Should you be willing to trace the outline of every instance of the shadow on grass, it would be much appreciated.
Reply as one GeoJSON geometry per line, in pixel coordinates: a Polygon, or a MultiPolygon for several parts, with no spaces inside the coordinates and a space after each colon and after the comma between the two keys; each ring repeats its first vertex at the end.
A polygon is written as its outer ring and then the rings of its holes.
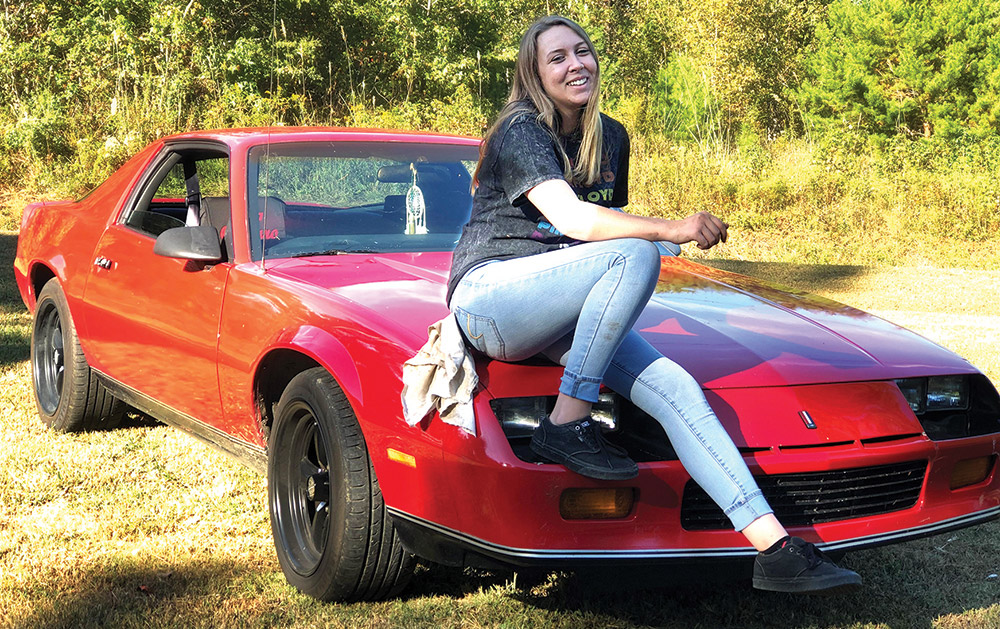
{"type": "Polygon", "coordinates": [[[30,353],[30,332],[25,332],[21,330],[8,331],[0,330],[0,368],[15,365],[28,360],[30,353]]]}
{"type": "Polygon", "coordinates": [[[108,563],[86,566],[70,575],[53,572],[41,575],[41,581],[23,592],[24,598],[15,597],[7,603],[13,614],[7,620],[17,627],[56,627],[75,628],[171,626],[240,626],[240,601],[250,601],[272,585],[258,577],[259,566],[226,561],[150,565],[148,559],[115,558],[108,563]],[[242,589],[235,592],[225,590],[226,586],[242,589]],[[219,603],[226,600],[225,610],[219,603]]]}
{"type": "Polygon", "coordinates": [[[995,577],[988,576],[997,570],[994,549],[1000,536],[1000,521],[900,545],[850,553],[839,563],[862,574],[866,584],[856,592],[826,597],[760,592],[750,586],[750,564],[717,564],[704,567],[607,569],[569,573],[480,573],[431,566],[405,593],[406,598],[439,595],[460,598],[479,588],[501,587],[507,589],[507,596],[546,613],[547,617],[566,619],[577,613],[580,627],[700,627],[753,629],[870,626],[928,628],[939,625],[949,615],[956,626],[995,626],[993,619],[1000,618],[995,577]]]}
{"type": "Polygon", "coordinates": [[[746,564],[731,571],[718,566],[701,576],[687,571],[640,569],[566,573],[482,571],[422,565],[401,599],[382,603],[324,604],[296,593],[272,566],[216,558],[180,560],[167,564],[142,558],[111,557],[101,564],[47,571],[6,601],[10,626],[75,628],[171,626],[240,627],[302,626],[377,627],[537,626],[588,629],[648,627],[675,628],[699,627],[752,629],[873,626],[927,628],[940,625],[946,616],[953,616],[948,626],[987,627],[998,617],[996,588],[978,568],[956,567],[955,562],[968,552],[994,552],[1000,527],[997,523],[980,527],[956,546],[941,552],[954,538],[943,536],[895,547],[857,552],[842,563],[864,574],[865,588],[849,595],[814,597],[758,592],[750,588],[746,564]]]}
{"type": "Polygon", "coordinates": [[[698,261],[702,264],[723,270],[761,279],[770,283],[792,287],[796,289],[812,293],[832,292],[842,290],[850,286],[853,281],[871,271],[869,267],[853,265],[823,265],[774,262],[758,262],[722,259],[710,259],[698,261]]]}
{"type": "Polygon", "coordinates": [[[13,267],[17,244],[17,234],[0,232],[0,312],[12,312],[24,309],[14,278],[13,267]]]}
{"type": "Polygon", "coordinates": [[[22,362],[29,358],[30,326],[17,321],[23,317],[27,321],[26,311],[17,289],[12,267],[16,251],[17,234],[0,233],[0,368],[22,362]]]}

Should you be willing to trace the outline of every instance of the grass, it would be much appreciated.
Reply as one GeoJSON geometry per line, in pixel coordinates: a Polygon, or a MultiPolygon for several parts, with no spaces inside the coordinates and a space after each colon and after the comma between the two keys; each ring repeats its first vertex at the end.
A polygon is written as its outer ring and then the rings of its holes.
{"type": "MultiPolygon", "coordinates": [[[[31,320],[16,293],[10,269],[17,237],[0,233],[0,458],[0,627],[429,627],[589,628],[688,627],[865,628],[984,628],[1000,626],[1000,522],[895,546],[848,554],[843,563],[865,575],[866,586],[860,593],[836,598],[797,598],[753,591],[743,579],[723,583],[694,575],[633,571],[628,574],[545,574],[490,572],[423,566],[401,599],[380,603],[322,604],[296,593],[282,578],[271,544],[263,478],[176,430],[140,420],[113,432],[72,435],[56,434],[42,427],[33,407],[28,361],[31,320]]],[[[710,264],[827,295],[904,321],[931,338],[960,350],[999,382],[1000,368],[995,352],[1000,334],[1000,271],[833,266],[713,259],[710,264]]]]}
{"type": "Polygon", "coordinates": [[[780,140],[764,146],[756,143],[735,149],[719,146],[700,152],[693,145],[635,134],[629,175],[631,212],[677,218],[700,210],[715,213],[731,225],[730,243],[712,255],[741,260],[799,263],[819,265],[919,266],[1000,269],[1000,187],[996,165],[951,164],[944,172],[908,165],[890,167],[882,160],[858,156],[840,170],[824,161],[822,146],[806,139],[780,140]]]}

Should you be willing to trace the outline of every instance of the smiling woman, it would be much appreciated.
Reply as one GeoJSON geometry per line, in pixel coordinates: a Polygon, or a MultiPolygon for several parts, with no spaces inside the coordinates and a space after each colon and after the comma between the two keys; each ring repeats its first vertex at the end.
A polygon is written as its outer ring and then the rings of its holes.
{"type": "Polygon", "coordinates": [[[538,73],[544,90],[554,103],[562,118],[562,132],[571,132],[577,127],[580,113],[598,94],[598,67],[596,57],[591,51],[591,44],[580,34],[567,26],[559,25],[551,28],[539,34],[537,39],[538,61],[538,73]]]}
{"type": "Polygon", "coordinates": [[[448,301],[470,347],[496,360],[517,361],[541,355],[565,367],[553,409],[537,423],[529,445],[535,454],[583,476],[601,480],[630,480],[638,475],[638,465],[625,449],[606,442],[593,413],[603,384],[657,421],[690,475],[757,551],[752,582],[759,589],[793,592],[833,591],[857,587],[862,581],[855,572],[838,567],[811,543],[787,533],[691,373],[659,352],[633,328],[654,291],[663,264],[654,242],[664,240],[678,245],[693,241],[705,250],[727,239],[727,225],[711,214],[699,213],[679,221],[633,216],[617,210],[628,202],[628,134],[620,123],[600,113],[599,65],[588,35],[577,23],[557,15],[538,19],[522,36],[510,98],[483,141],[470,220],[457,244],[449,282],[448,301]]]}

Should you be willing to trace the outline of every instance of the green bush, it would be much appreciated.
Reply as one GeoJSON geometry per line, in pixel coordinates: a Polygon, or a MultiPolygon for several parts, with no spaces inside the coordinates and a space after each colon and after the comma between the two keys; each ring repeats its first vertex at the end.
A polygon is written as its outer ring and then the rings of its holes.
{"type": "Polygon", "coordinates": [[[661,132],[676,140],[689,140],[703,146],[728,146],[731,129],[723,120],[720,105],[711,83],[703,68],[699,68],[695,61],[685,55],[676,55],[668,64],[657,72],[651,95],[651,110],[661,132]]]}
{"type": "Polygon", "coordinates": [[[748,125],[766,137],[775,137],[785,131],[797,128],[797,117],[792,96],[800,81],[802,54],[812,39],[816,25],[823,17],[823,0],[678,0],[683,18],[681,33],[684,54],[693,60],[721,106],[724,124],[730,127],[732,137],[740,125],[748,125]]]}
{"type": "Polygon", "coordinates": [[[442,119],[454,117],[465,132],[479,133],[506,94],[511,44],[519,29],[504,26],[526,20],[536,10],[508,13],[498,0],[439,0],[433,3],[378,0],[364,3],[311,0],[138,0],[27,0],[5,5],[0,17],[0,112],[0,138],[6,154],[0,160],[0,179],[21,188],[58,188],[61,195],[79,193],[101,180],[127,156],[155,137],[196,128],[282,124],[335,124],[357,122],[360,112],[385,112],[401,126],[446,129],[455,127],[442,119]]]}

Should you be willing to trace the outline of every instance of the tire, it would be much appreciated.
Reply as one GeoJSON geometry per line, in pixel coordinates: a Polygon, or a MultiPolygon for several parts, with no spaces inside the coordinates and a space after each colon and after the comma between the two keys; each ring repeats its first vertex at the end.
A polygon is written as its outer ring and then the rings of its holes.
{"type": "Polygon", "coordinates": [[[325,368],[312,368],[294,377],[281,395],[270,437],[268,461],[268,496],[272,531],[279,563],[288,582],[302,592],[323,601],[379,600],[394,596],[405,587],[413,573],[414,557],[404,550],[388,516],[360,427],[345,395],[325,368]]]}
{"type": "Polygon", "coordinates": [[[62,432],[76,432],[114,428],[121,420],[126,408],[123,402],[117,399],[100,383],[90,367],[81,348],[64,293],[56,280],[52,279],[45,284],[38,297],[34,316],[30,354],[34,394],[38,413],[43,423],[54,430],[62,432]]]}

